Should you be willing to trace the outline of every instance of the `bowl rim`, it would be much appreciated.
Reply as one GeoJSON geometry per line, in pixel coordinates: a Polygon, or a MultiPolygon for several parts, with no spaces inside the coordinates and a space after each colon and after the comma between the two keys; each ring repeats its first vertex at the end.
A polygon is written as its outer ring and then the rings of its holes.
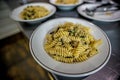
{"type": "MultiPolygon", "coordinates": [[[[29,44],[30,50],[32,55],[35,60],[36,62],[37,60],[37,63],[47,70],[58,75],[66,76],[71,77],[82,77],[87,76],[96,72],[103,68],[107,63],[109,61],[111,54],[111,44],[109,39],[104,31],[94,24],[88,21],[86,22],[88,22],[93,25],[94,25],[101,30],[104,35],[105,36],[107,41],[108,41],[109,49],[108,54],[104,62],[96,68],[92,70],[82,73],[67,73],[54,70],[50,68],[45,65],[44,66],[44,62],[43,64],[34,54],[34,51],[33,51],[31,43],[32,45],[32,39],[35,33],[38,29],[39,28],[41,27],[36,28],[33,32],[30,38],[30,40],[29,44]]],[[[44,23],[43,23],[40,25],[38,26],[41,26],[46,23],[52,21],[60,19],[65,19],[63,18],[71,19],[78,19],[79,21],[79,19],[79,18],[66,17],[62,17],[62,18],[58,18],[47,21],[44,23]]],[[[84,19],[80,19],[81,21],[82,20],[84,19]]],[[[85,19],[84,21],[86,21],[85,19]]]]}
{"type": "Polygon", "coordinates": [[[77,0],[80,1],[74,4],[57,4],[54,2],[51,1],[53,0],[49,0],[50,3],[57,6],[69,7],[70,6],[75,6],[79,5],[83,3],[83,0],[77,0]]]}
{"type": "MultiPolygon", "coordinates": [[[[38,2],[34,2],[32,3],[27,4],[20,6],[16,7],[18,8],[13,9],[11,13],[9,14],[10,18],[12,18],[14,20],[22,22],[32,22],[42,20],[47,18],[53,15],[56,11],[56,7],[48,3],[44,2],[40,2],[36,3],[38,2]],[[53,11],[52,11],[47,15],[43,17],[29,20],[20,19],[20,16],[19,19],[15,19],[17,18],[13,17],[13,13],[16,12],[14,11],[20,8],[31,5],[33,5],[33,6],[37,4],[39,5],[43,4],[41,5],[48,5],[52,7],[53,9],[53,11]]],[[[23,9],[24,9],[25,8],[23,8],[23,9]]]]}

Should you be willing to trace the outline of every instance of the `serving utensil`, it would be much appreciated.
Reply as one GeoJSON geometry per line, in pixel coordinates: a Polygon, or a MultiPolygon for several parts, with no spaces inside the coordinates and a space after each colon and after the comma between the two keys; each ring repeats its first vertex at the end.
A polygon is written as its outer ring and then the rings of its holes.
{"type": "Polygon", "coordinates": [[[102,4],[92,8],[87,8],[85,9],[85,13],[90,16],[95,16],[93,15],[97,12],[109,12],[107,11],[111,12],[109,11],[114,12],[116,12],[114,11],[120,10],[120,6],[118,5],[108,3],[106,4],[102,4]]]}

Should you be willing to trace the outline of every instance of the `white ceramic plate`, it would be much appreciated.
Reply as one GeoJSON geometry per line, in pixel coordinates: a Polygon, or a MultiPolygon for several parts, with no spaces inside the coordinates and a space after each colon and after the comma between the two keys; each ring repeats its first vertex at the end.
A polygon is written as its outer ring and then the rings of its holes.
{"type": "Polygon", "coordinates": [[[56,11],[56,8],[52,5],[48,3],[39,2],[37,3],[32,3],[21,6],[13,10],[11,14],[10,15],[10,16],[13,20],[22,22],[33,23],[41,22],[42,21],[53,15],[56,11]],[[49,10],[50,11],[50,15],[49,13],[48,15],[41,18],[38,18],[30,20],[24,20],[20,18],[20,14],[23,10],[23,9],[27,7],[28,6],[42,6],[49,10]]]}
{"type": "Polygon", "coordinates": [[[33,33],[30,39],[29,46],[30,44],[30,49],[31,53],[34,58],[42,67],[51,72],[59,75],[73,77],[81,77],[89,75],[94,73],[98,71],[105,66],[105,65],[108,61],[110,57],[111,53],[111,45],[109,40],[106,34],[105,33],[105,32],[95,25],[91,23],[80,19],[74,18],[57,18],[59,19],[54,19],[46,22],[38,26],[38,27],[33,33]],[[55,60],[46,53],[46,50],[45,52],[43,45],[44,47],[44,42],[46,34],[52,29],[59,25],[60,24],[66,23],[64,22],[68,22],[79,23],[86,26],[91,28],[91,34],[97,39],[102,39],[103,42],[101,46],[100,44],[99,51],[100,52],[96,55],[90,58],[86,61],[74,64],[70,64],[59,62],[55,60]]]}
{"type": "Polygon", "coordinates": [[[79,1],[75,4],[58,4],[54,3],[57,1],[55,0],[50,0],[48,1],[59,8],[59,9],[64,10],[71,10],[75,8],[77,6],[83,3],[83,0],[77,0],[79,1]]]}
{"type": "Polygon", "coordinates": [[[94,7],[100,5],[100,3],[96,4],[84,4],[78,7],[77,9],[78,13],[85,17],[87,17],[87,18],[100,21],[109,22],[119,21],[120,19],[120,10],[118,11],[113,12],[111,13],[113,14],[109,15],[105,12],[96,12],[94,16],[90,16],[85,13],[85,9],[88,8],[94,7]]]}

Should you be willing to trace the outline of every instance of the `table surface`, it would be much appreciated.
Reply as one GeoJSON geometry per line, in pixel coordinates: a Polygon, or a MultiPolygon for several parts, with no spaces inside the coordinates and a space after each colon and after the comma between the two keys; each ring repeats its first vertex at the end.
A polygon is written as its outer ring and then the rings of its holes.
{"type": "MultiPolygon", "coordinates": [[[[83,19],[93,23],[94,24],[100,27],[107,35],[110,40],[112,47],[112,53],[111,57],[109,61],[104,68],[99,71],[96,73],[89,76],[83,79],[86,80],[117,80],[117,79],[120,75],[120,42],[119,44],[120,38],[120,21],[114,22],[105,22],[97,21],[89,19],[86,18],[78,14],[77,9],[76,11],[76,7],[74,10],[70,11],[62,11],[57,9],[56,13],[51,17],[46,20],[46,21],[54,18],[65,17],[71,17],[83,19]]],[[[20,27],[20,28],[25,34],[28,38],[29,39],[32,33],[41,23],[35,24],[33,25],[25,23],[18,23],[20,27]]],[[[12,10],[17,7],[22,5],[22,0],[5,0],[8,5],[10,8],[12,10]]],[[[55,77],[59,80],[79,80],[82,78],[77,77],[79,78],[71,78],[55,75],[55,77]]],[[[33,2],[48,2],[48,0],[27,0],[28,2],[26,3],[33,2]]]]}

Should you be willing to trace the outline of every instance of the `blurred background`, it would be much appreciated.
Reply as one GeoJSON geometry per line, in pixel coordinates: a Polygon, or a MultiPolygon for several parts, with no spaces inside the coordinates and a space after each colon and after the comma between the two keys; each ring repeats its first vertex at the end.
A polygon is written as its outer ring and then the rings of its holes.
{"type": "Polygon", "coordinates": [[[39,66],[35,61],[31,55],[29,50],[28,39],[21,31],[18,26],[17,23],[10,19],[9,16],[10,10],[7,4],[6,4],[4,0],[0,0],[0,80],[53,80],[53,79],[48,72],[39,66]]]}

